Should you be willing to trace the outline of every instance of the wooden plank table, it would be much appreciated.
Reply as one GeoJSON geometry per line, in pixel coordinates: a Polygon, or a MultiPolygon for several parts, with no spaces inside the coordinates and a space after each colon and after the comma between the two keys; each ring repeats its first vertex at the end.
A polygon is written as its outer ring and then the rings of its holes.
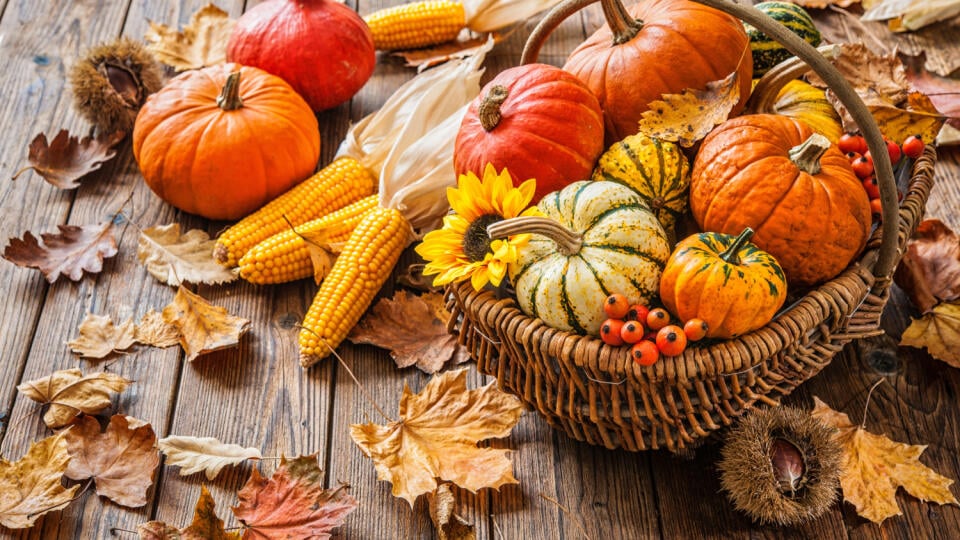
{"type": "MultiPolygon", "coordinates": [[[[309,281],[264,288],[242,283],[221,287],[198,287],[204,297],[253,322],[239,348],[213,353],[187,365],[178,349],[139,348],[102,363],[80,360],[65,346],[88,311],[120,320],[166,306],[175,292],[148,275],[135,258],[138,228],[173,222],[215,233],[225,226],[178,212],[155,197],[143,183],[126,141],[115,158],[74,191],[59,191],[31,173],[0,184],[0,234],[5,238],[55,230],[57,224],[86,224],[108,219],[122,207],[127,220],[118,227],[119,255],[107,260],[100,274],[48,285],[40,273],[0,262],[0,283],[6,299],[0,306],[0,411],[4,411],[1,450],[6,459],[18,459],[33,441],[51,434],[41,421],[40,406],[16,392],[17,384],[63,369],[108,370],[137,381],[116,400],[113,410],[149,421],[161,438],[172,434],[206,436],[261,449],[265,455],[319,454],[329,483],[347,481],[361,504],[337,533],[341,538],[432,538],[435,534],[422,498],[413,508],[390,495],[390,485],[376,480],[374,468],[348,437],[348,424],[378,419],[345,370],[330,360],[306,372],[297,363],[297,328],[316,288],[309,281]]],[[[509,438],[493,444],[511,449],[519,484],[476,494],[458,491],[462,515],[475,524],[479,538],[873,538],[960,538],[960,507],[924,504],[902,493],[897,497],[904,514],[876,526],[857,516],[850,504],[837,504],[826,516],[799,528],[758,527],[732,508],[720,491],[715,465],[720,447],[710,444],[683,458],[663,452],[631,453],[597,448],[568,439],[534,413],[526,414],[509,438]]],[[[0,53],[5,63],[0,90],[0,174],[9,176],[25,163],[27,143],[40,131],[53,135],[62,128],[82,134],[89,128],[72,107],[65,74],[84,48],[123,35],[141,39],[150,20],[181,25],[207,0],[0,0],[0,53]]],[[[900,348],[897,368],[880,373],[850,347],[822,373],[784,401],[809,408],[813,394],[859,420],[868,388],[880,377],[888,382],[876,389],[868,410],[868,428],[900,441],[930,445],[921,460],[950,478],[960,478],[960,373],[914,349],[900,348]]],[[[0,532],[8,538],[110,538],[112,529],[132,530],[152,518],[183,526],[189,522],[201,483],[209,487],[229,528],[238,524],[229,509],[251,468],[229,468],[212,482],[199,475],[180,477],[177,468],[161,466],[145,507],[126,509],[88,492],[64,510],[46,515],[31,530],[0,532]]],[[[414,71],[395,58],[380,55],[374,76],[352,101],[319,115],[323,145],[321,165],[330,161],[349,124],[378,108],[414,71]]],[[[414,369],[398,370],[382,349],[344,344],[339,352],[377,403],[388,411],[396,407],[404,382],[419,390],[428,378],[414,369]]],[[[960,230],[960,151],[942,148],[928,214],[960,230]]],[[[571,49],[603,22],[597,5],[568,20],[547,43],[540,60],[560,66],[571,49]]],[[[533,21],[516,30],[487,57],[485,80],[516,63],[533,21]]],[[[898,337],[915,312],[901,292],[895,291],[885,317],[886,330],[898,337]]],[[[220,0],[216,3],[236,18],[258,0],[220,0]]],[[[393,0],[349,1],[361,14],[400,2],[393,0]]],[[[944,46],[959,55],[958,39],[944,38],[944,46]]],[[[471,370],[471,384],[480,385],[488,379],[471,370]]],[[[276,462],[266,460],[259,467],[270,474],[276,462]]]]}

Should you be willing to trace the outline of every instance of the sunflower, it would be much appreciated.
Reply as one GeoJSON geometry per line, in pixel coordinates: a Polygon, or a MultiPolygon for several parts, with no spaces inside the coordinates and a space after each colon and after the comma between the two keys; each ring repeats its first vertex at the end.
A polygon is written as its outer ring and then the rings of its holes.
{"type": "Polygon", "coordinates": [[[508,264],[517,260],[517,249],[529,240],[530,234],[517,234],[504,239],[491,239],[486,232],[487,225],[517,216],[541,215],[536,207],[528,207],[535,193],[535,179],[524,180],[516,189],[506,167],[498,174],[493,164],[487,164],[481,181],[472,171],[459,176],[457,188],[447,188],[447,196],[453,213],[444,217],[442,227],[427,234],[415,251],[427,261],[423,275],[437,274],[433,284],[439,286],[469,278],[477,291],[489,283],[499,286],[506,274],[508,264]]]}

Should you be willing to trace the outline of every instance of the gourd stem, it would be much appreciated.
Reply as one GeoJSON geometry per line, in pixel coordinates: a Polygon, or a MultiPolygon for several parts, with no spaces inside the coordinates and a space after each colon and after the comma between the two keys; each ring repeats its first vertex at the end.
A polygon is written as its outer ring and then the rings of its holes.
{"type": "Polygon", "coordinates": [[[491,239],[502,238],[516,234],[527,233],[539,234],[547,237],[556,243],[560,252],[566,256],[574,255],[580,251],[583,242],[581,233],[572,231],[550,218],[534,216],[521,216],[493,223],[487,226],[487,232],[491,239]]]}
{"type": "Polygon", "coordinates": [[[752,238],[754,231],[751,227],[746,227],[742,233],[736,237],[733,243],[725,250],[720,254],[720,258],[725,262],[729,264],[736,265],[740,265],[739,252],[748,241],[752,238]]]}
{"type": "Polygon", "coordinates": [[[509,94],[509,90],[505,87],[501,85],[495,85],[490,90],[480,103],[478,110],[478,115],[481,125],[485,131],[489,132],[497,126],[501,119],[501,107],[509,94]]]}
{"type": "Polygon", "coordinates": [[[618,45],[626,42],[635,37],[642,27],[642,21],[633,19],[627,11],[620,0],[600,0],[603,11],[606,21],[612,32],[613,38],[613,45],[618,45]]]}
{"type": "Polygon", "coordinates": [[[229,111],[238,109],[242,107],[243,103],[239,93],[240,76],[240,71],[235,71],[229,75],[216,101],[218,106],[225,111],[229,111]]]}
{"type": "Polygon", "coordinates": [[[820,159],[825,151],[830,148],[831,142],[823,135],[818,133],[814,133],[802,143],[792,148],[788,152],[789,156],[792,162],[802,171],[812,175],[818,174],[821,170],[820,163],[820,159]]]}

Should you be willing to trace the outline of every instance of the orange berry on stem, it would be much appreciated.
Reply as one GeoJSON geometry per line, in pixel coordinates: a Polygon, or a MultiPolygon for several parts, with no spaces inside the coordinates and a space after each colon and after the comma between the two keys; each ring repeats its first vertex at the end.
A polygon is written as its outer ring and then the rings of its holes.
{"type": "Polygon", "coordinates": [[[882,206],[881,202],[879,198],[875,198],[870,200],[870,204],[871,212],[875,215],[882,215],[882,206]]]}
{"type": "Polygon", "coordinates": [[[617,293],[609,295],[604,303],[604,311],[609,318],[616,319],[623,319],[630,307],[629,301],[623,294],[617,293]]]}
{"type": "Polygon", "coordinates": [[[660,352],[654,342],[646,340],[642,340],[633,345],[631,349],[631,355],[636,363],[642,366],[650,366],[657,362],[659,358],[660,352]]]}
{"type": "Polygon", "coordinates": [[[635,305],[631,306],[626,315],[626,320],[635,320],[645,324],[648,314],[650,310],[647,306],[640,304],[635,305]]]}
{"type": "Polygon", "coordinates": [[[602,324],[600,330],[600,337],[604,343],[614,346],[619,346],[624,344],[621,333],[624,322],[618,319],[607,319],[602,324]]]}
{"type": "Polygon", "coordinates": [[[670,323],[670,314],[663,308],[655,308],[650,310],[646,319],[647,327],[651,330],[657,331],[666,326],[670,323]]]}
{"type": "Polygon", "coordinates": [[[706,336],[708,329],[707,323],[701,319],[697,318],[694,318],[687,321],[684,325],[683,329],[688,341],[698,341],[706,336]]]}
{"type": "Polygon", "coordinates": [[[643,339],[645,333],[645,329],[639,321],[626,321],[621,328],[621,337],[624,343],[633,344],[643,339]]]}
{"type": "Polygon", "coordinates": [[[656,345],[662,354],[669,356],[675,356],[680,354],[686,349],[687,339],[683,329],[675,325],[667,325],[658,331],[656,339],[656,345]]]}

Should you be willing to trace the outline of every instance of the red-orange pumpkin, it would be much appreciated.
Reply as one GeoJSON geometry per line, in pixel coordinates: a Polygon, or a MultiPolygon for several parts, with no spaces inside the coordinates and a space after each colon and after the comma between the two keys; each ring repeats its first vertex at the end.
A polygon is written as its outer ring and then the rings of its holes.
{"type": "Polygon", "coordinates": [[[564,69],[579,77],[597,96],[605,115],[606,140],[609,145],[637,132],[638,121],[650,102],[661,99],[662,95],[680,93],[686,88],[703,89],[710,82],[724,78],[734,71],[738,71],[740,100],[732,114],[738,114],[750,93],[752,72],[752,57],[748,38],[741,22],[732,16],[690,0],[645,0],[625,9],[619,0],[601,0],[608,25],[597,31],[570,54],[564,69]]]}
{"type": "Polygon", "coordinates": [[[691,182],[690,207],[693,215],[702,230],[736,234],[748,227],[755,229],[752,242],[775,257],[792,285],[808,286],[830,279],[846,268],[864,248],[871,227],[871,212],[867,195],[846,157],[822,135],[817,134],[804,122],[778,115],[758,114],[730,119],[713,130],[703,141],[694,163],[691,182]]]}
{"type": "Polygon", "coordinates": [[[454,162],[456,174],[472,171],[480,177],[487,163],[492,163],[497,170],[507,168],[517,183],[536,178],[535,202],[548,193],[559,190],[573,182],[590,178],[595,161],[604,148],[602,114],[597,98],[582,82],[568,72],[547,64],[528,64],[504,70],[488,83],[469,107],[462,121],[454,147],[454,162]]]}
{"type": "Polygon", "coordinates": [[[373,38],[365,22],[352,8],[337,0],[273,0],[258,4],[239,18],[228,42],[227,61],[258,67],[284,79],[318,112],[334,107],[350,99],[372,75],[376,61],[373,38]]]}
{"type": "Polygon", "coordinates": [[[251,212],[306,178],[315,170],[320,150],[320,137],[316,117],[305,101],[283,80],[257,68],[228,64],[220,64],[200,70],[187,71],[150,96],[137,116],[133,134],[133,152],[148,185],[162,199],[181,210],[212,219],[237,219],[251,212]]]}

